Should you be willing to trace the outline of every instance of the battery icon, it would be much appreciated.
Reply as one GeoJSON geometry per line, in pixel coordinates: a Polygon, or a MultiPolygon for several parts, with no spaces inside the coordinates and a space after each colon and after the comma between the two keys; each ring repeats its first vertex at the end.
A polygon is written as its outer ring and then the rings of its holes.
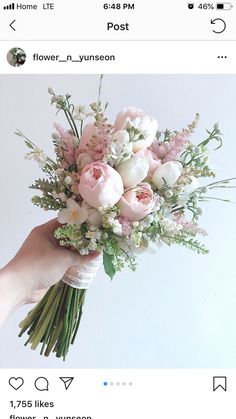
{"type": "Polygon", "coordinates": [[[226,3],[217,3],[216,5],[216,9],[219,10],[230,10],[234,7],[233,6],[231,3],[228,2],[224,2],[226,3]]]}

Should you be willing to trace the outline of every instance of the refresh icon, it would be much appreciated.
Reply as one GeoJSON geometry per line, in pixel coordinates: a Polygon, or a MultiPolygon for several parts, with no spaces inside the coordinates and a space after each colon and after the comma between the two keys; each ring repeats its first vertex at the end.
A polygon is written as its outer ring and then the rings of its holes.
{"type": "Polygon", "coordinates": [[[216,19],[211,19],[211,22],[209,22],[213,25],[217,25],[218,27],[218,29],[213,29],[213,32],[217,34],[219,34],[223,33],[226,29],[226,23],[223,19],[219,18],[214,18],[216,19]]]}

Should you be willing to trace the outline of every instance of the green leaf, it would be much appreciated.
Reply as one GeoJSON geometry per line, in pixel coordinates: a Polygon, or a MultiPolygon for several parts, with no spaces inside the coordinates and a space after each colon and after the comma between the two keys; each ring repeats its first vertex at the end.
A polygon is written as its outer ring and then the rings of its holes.
{"type": "Polygon", "coordinates": [[[113,256],[105,252],[103,252],[103,261],[104,269],[106,273],[111,279],[112,280],[116,272],[115,268],[113,264],[113,256]]]}

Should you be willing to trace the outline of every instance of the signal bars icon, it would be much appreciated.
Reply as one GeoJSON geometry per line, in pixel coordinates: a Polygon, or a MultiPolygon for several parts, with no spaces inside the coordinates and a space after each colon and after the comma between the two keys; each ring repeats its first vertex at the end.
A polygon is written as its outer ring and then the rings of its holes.
{"type": "Polygon", "coordinates": [[[4,10],[14,10],[15,8],[15,4],[14,3],[10,3],[10,4],[3,7],[4,10]]]}

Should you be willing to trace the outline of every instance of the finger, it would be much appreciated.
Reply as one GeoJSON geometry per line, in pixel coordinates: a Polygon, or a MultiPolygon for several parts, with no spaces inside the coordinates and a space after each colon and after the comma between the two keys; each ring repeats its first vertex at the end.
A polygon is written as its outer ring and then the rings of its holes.
{"type": "Polygon", "coordinates": [[[43,232],[44,232],[50,236],[54,235],[55,230],[62,225],[58,222],[57,218],[55,218],[45,223],[40,226],[42,231],[43,232]]]}
{"type": "Polygon", "coordinates": [[[39,226],[38,226],[37,230],[39,234],[41,234],[55,246],[59,246],[59,242],[58,241],[55,237],[54,234],[56,229],[61,226],[61,225],[56,218],[55,218],[39,226]]]}
{"type": "Polygon", "coordinates": [[[90,252],[89,254],[82,257],[84,262],[88,262],[94,260],[98,260],[102,258],[102,253],[96,252],[90,252]]]}

